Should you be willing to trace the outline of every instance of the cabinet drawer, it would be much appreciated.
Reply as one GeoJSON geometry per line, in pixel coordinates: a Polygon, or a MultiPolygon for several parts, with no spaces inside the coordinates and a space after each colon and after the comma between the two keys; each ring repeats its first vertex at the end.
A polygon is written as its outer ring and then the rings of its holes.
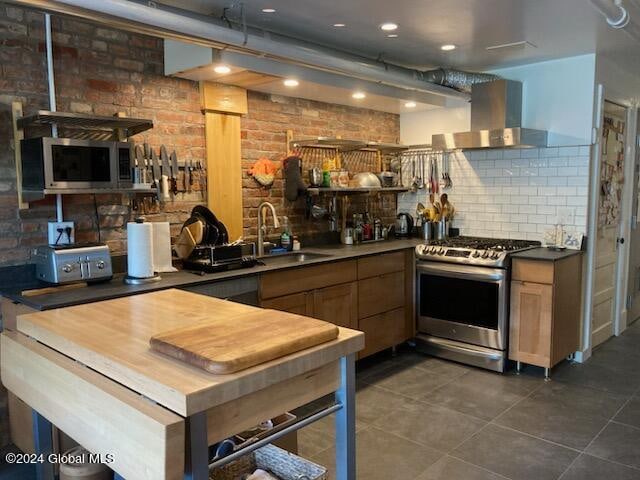
{"type": "Polygon", "coordinates": [[[405,281],[403,272],[394,272],[358,281],[358,308],[359,318],[365,318],[405,306],[405,281]]]}
{"type": "Polygon", "coordinates": [[[264,300],[259,304],[263,308],[284,311],[300,315],[311,316],[313,315],[313,292],[302,292],[298,293],[264,300]]]}
{"type": "Polygon", "coordinates": [[[395,272],[404,271],[405,261],[405,253],[401,251],[392,253],[371,256],[358,259],[358,278],[361,279],[368,278],[388,273],[395,272]]]}
{"type": "Polygon", "coordinates": [[[404,331],[405,321],[405,308],[400,308],[369,317],[358,320],[358,329],[365,333],[365,348],[359,353],[359,358],[361,358],[399,344],[406,340],[404,331]]]}
{"type": "Polygon", "coordinates": [[[263,299],[281,296],[304,291],[308,291],[329,286],[355,281],[357,278],[357,264],[355,259],[351,261],[346,261],[329,263],[313,266],[295,268],[283,271],[278,271],[266,273],[262,275],[260,283],[260,298],[263,299]]]}
{"type": "Polygon", "coordinates": [[[554,266],[553,262],[519,259],[513,259],[512,270],[512,279],[520,281],[544,284],[553,284],[554,276],[554,266]]]}

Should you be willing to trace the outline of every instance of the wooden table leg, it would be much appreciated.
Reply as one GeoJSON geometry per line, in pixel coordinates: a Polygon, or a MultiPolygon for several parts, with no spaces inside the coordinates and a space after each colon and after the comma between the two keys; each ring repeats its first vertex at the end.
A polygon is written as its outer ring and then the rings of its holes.
{"type": "Polygon", "coordinates": [[[187,437],[186,460],[184,480],[208,480],[209,476],[208,465],[208,452],[207,421],[207,416],[205,411],[193,415],[187,418],[186,426],[187,428],[187,437]]]}
{"type": "Polygon", "coordinates": [[[53,453],[53,429],[52,424],[35,410],[32,410],[33,424],[33,431],[35,454],[39,456],[43,455],[43,461],[36,463],[36,476],[37,480],[54,480],[54,464],[49,462],[48,456],[53,453]]]}
{"type": "Polygon", "coordinates": [[[336,480],[355,480],[356,476],[356,457],[355,434],[355,355],[351,354],[340,359],[341,381],[340,388],[336,391],[335,396],[336,402],[341,404],[342,408],[336,412],[336,480]]]}

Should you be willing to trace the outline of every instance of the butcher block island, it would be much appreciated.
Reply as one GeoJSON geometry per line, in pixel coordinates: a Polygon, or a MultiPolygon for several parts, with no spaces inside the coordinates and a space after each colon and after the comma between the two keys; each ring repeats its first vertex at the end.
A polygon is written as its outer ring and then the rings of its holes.
{"type": "MultiPolygon", "coordinates": [[[[364,346],[364,335],[360,332],[295,315],[266,310],[179,290],[166,290],[157,292],[18,316],[16,332],[2,332],[1,356],[2,382],[9,390],[33,409],[36,449],[45,453],[51,450],[51,427],[56,426],[91,452],[112,455],[110,466],[116,473],[116,478],[157,480],[187,478],[200,480],[209,478],[209,469],[237,458],[291,431],[336,412],[336,476],[340,480],[355,479],[355,452],[354,357],[364,346]],[[209,465],[208,447],[250,427],[331,393],[335,393],[336,403],[297,421],[291,426],[209,465]],[[208,342],[219,343],[223,356],[219,357],[216,348],[204,348],[211,361],[232,359],[232,363],[219,363],[228,374],[215,374],[150,347],[152,336],[173,341],[182,328],[192,333],[195,327],[201,341],[195,343],[201,352],[208,342]],[[221,327],[222,343],[211,334],[221,327]],[[250,340],[253,329],[256,333],[253,347],[250,340]],[[233,329],[243,338],[232,338],[233,329]]],[[[53,466],[45,463],[38,467],[42,478],[53,478],[53,466]]]]}

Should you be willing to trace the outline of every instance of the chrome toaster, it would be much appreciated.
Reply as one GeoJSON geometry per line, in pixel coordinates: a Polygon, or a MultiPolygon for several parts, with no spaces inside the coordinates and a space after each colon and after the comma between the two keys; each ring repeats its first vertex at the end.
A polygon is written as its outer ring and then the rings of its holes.
{"type": "Polygon", "coordinates": [[[40,280],[55,284],[61,284],[81,281],[92,282],[107,280],[113,277],[111,258],[108,246],[103,244],[89,244],[85,245],[42,246],[37,248],[33,256],[36,266],[36,277],[40,280]]]}

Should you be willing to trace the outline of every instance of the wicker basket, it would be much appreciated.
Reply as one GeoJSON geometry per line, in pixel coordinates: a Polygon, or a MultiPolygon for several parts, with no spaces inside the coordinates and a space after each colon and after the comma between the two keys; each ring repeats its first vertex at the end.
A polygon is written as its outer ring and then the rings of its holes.
{"type": "Polygon", "coordinates": [[[226,465],[210,471],[210,480],[241,480],[259,468],[268,472],[282,480],[327,480],[327,470],[323,467],[273,445],[267,445],[226,465]]]}

